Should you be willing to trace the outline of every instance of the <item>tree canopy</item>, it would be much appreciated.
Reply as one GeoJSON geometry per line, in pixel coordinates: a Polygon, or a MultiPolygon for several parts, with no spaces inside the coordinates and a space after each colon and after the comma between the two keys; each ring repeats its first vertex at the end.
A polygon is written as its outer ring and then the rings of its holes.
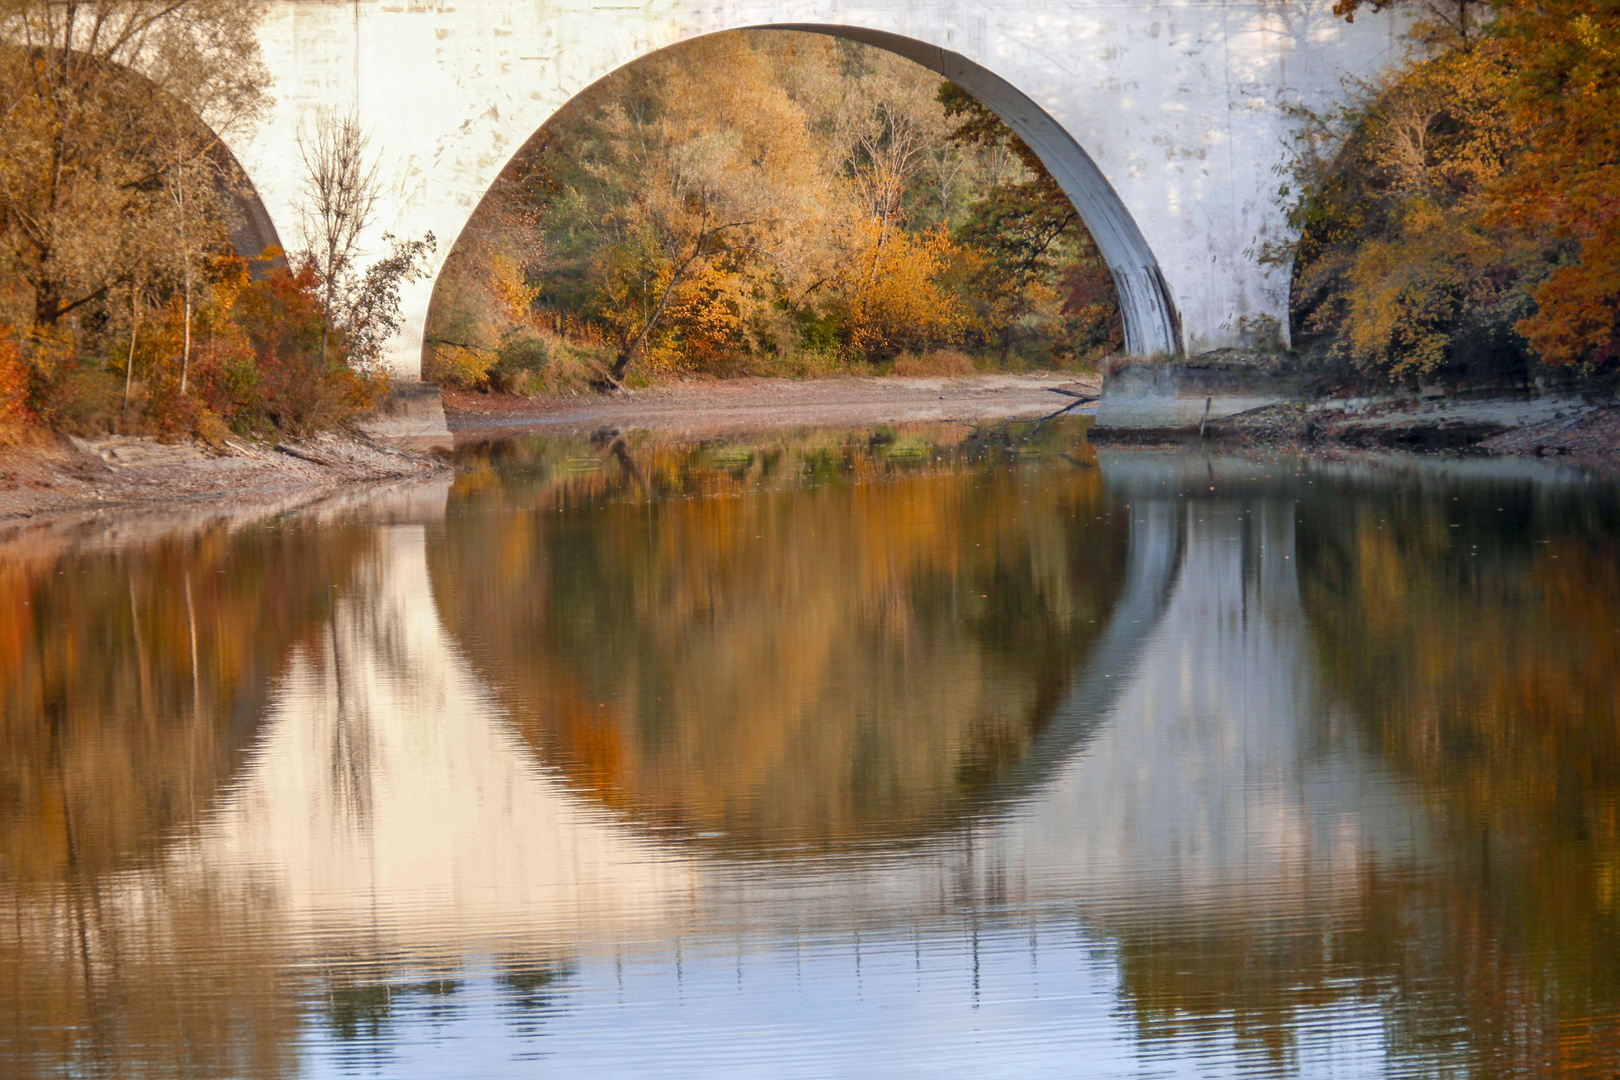
{"type": "MultiPolygon", "coordinates": [[[[340,252],[333,251],[330,214],[306,234],[307,251],[287,261],[282,251],[235,250],[251,188],[223,142],[251,131],[267,104],[268,75],[260,60],[256,29],[262,6],[251,0],[0,0],[0,276],[0,423],[34,419],[69,429],[210,433],[267,426],[297,431],[329,424],[366,404],[381,386],[380,346],[398,324],[398,282],[415,273],[429,238],[401,241],[364,275],[355,271],[365,216],[347,214],[340,252]]],[[[314,149],[302,162],[309,172],[334,140],[363,153],[364,136],[337,117],[323,117],[311,133],[314,149]]],[[[348,182],[343,192],[360,197],[366,184],[348,182]]],[[[375,181],[363,171],[347,181],[375,181]]]]}
{"type": "Polygon", "coordinates": [[[1349,19],[1360,9],[1405,8],[1412,51],[1406,64],[1364,88],[1351,102],[1327,114],[1305,114],[1292,180],[1292,218],[1303,234],[1298,247],[1274,250],[1271,257],[1294,261],[1296,338],[1322,355],[1367,371],[1401,375],[1473,369],[1521,373],[1538,364],[1599,368],[1620,356],[1620,132],[1612,120],[1620,103],[1620,4],[1598,0],[1532,3],[1522,0],[1342,0],[1335,9],[1349,19]]]}

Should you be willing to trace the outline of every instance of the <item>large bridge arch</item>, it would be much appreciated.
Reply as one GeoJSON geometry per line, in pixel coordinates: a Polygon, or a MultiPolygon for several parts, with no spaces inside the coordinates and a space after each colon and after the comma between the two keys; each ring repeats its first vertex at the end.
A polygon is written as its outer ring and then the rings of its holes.
{"type": "MultiPolygon", "coordinates": [[[[859,42],[908,59],[959,85],[995,113],[1036,152],[1079,212],[1111,271],[1122,311],[1127,351],[1138,355],[1182,352],[1179,317],[1157,261],[1131,214],[1084,148],[1042,108],[1005,79],[953,51],[888,32],[841,25],[779,23],[742,28],[811,33],[859,42]]],[[[577,99],[577,94],[544,121],[536,133],[577,99]]],[[[665,50],[656,50],[629,61],[630,67],[665,50]]],[[[666,49],[694,41],[694,36],[666,49]]]]}
{"type": "Polygon", "coordinates": [[[599,78],[660,49],[721,30],[777,28],[833,33],[894,51],[955,80],[995,110],[1037,150],[1080,209],[1116,275],[1132,352],[1199,352],[1279,338],[1287,333],[1288,274],[1255,262],[1256,244],[1288,236],[1276,176],[1289,148],[1290,105],[1321,106],[1343,92],[1343,79],[1381,69],[1398,50],[1394,20],[1379,16],[1347,24],[1332,17],[1332,0],[1028,0],[1008,4],[949,0],[923,8],[903,0],[647,0],[615,6],[591,0],[421,2],[271,0],[260,33],[265,62],[276,79],[274,112],[251,139],[233,148],[279,223],[296,221],[298,124],[322,110],[353,111],[372,137],[387,194],[369,246],[380,251],[382,232],[439,238],[433,276],[404,290],[405,325],[391,352],[401,374],[415,375],[433,281],[450,246],[509,158],[558,110],[599,78]]]}

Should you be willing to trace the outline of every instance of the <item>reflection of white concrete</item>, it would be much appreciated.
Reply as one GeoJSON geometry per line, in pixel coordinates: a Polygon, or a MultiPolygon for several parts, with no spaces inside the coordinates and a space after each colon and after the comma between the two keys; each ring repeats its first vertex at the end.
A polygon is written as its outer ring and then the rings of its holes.
{"type": "MultiPolygon", "coordinates": [[[[456,970],[476,988],[454,998],[455,1018],[407,1011],[446,1003],[400,992],[390,1075],[532,1075],[533,1031],[543,1029],[556,1075],[950,1075],[1074,1075],[1076,1061],[1116,1074],[1172,1072],[1166,1056],[1143,1064],[1119,986],[1118,945],[1153,946],[1143,922],[1176,923],[1205,942],[1232,928],[1288,936],[1354,924],[1360,875],[1371,860],[1396,870],[1424,860],[1423,826],[1401,791],[1318,698],[1294,569],[1292,506],[1282,498],[1196,502],[1161,489],[1157,473],[1130,492],[1133,555],[1116,617],[1054,722],[1069,733],[1042,748],[1056,759],[1016,800],[996,804],[979,822],[919,845],[830,858],[739,859],[661,843],[610,817],[538,767],[442,630],[431,595],[421,524],[382,525],[371,561],[335,606],[330,627],[291,662],[246,772],[202,827],[170,848],[160,865],[100,882],[88,903],[68,892],[7,913],[18,934],[63,973],[88,955],[111,977],[127,957],[150,951],[185,969],[252,962],[323,972],[360,959],[361,979],[408,980],[424,969],[456,970]],[[484,978],[509,959],[570,954],[571,967],[541,1019],[516,1024],[511,992],[484,978]]],[[[1294,1015],[1301,1075],[1382,1074],[1382,1001],[1349,993],[1315,996],[1294,1015]]],[[[1161,1046],[1186,1076],[1225,1073],[1237,1053],[1225,1035],[1161,1046]]],[[[345,1072],[350,1049],[315,1022],[307,1045],[312,1076],[345,1072]]],[[[1221,964],[1219,941],[1185,962],[1221,964]]],[[[1240,995],[1206,1004],[1223,1013],[1245,1006],[1240,995]]],[[[422,520],[413,502],[389,520],[422,520]]],[[[300,979],[265,994],[304,994],[300,979]]],[[[163,992],[207,994],[177,981],[163,992]]]]}
{"type": "Polygon", "coordinates": [[[1141,898],[1235,899],[1264,908],[1293,907],[1322,892],[1355,889],[1364,858],[1402,864],[1418,854],[1420,830],[1392,777],[1364,756],[1351,735],[1335,729],[1315,684],[1310,631],[1300,607],[1295,569],[1293,506],[1285,502],[1187,502],[1186,547],[1180,578],[1159,627],[1125,677],[1129,685],[1098,736],[1022,816],[995,831],[1003,860],[1025,867],[1042,892],[1062,891],[1070,877],[1092,898],[1128,903],[1141,898]]]}
{"type": "Polygon", "coordinates": [[[1310,911],[1335,897],[1347,904],[1369,859],[1391,868],[1421,860],[1423,827],[1396,784],[1319,700],[1295,575],[1292,504],[1276,499],[1197,502],[1135,495],[1132,552],[1121,602],[1098,647],[1052,726],[1069,732],[1039,745],[1045,768],[1026,768],[1028,788],[977,821],[919,845],[826,858],[730,858],[710,848],[671,846],[616,818],[541,768],[459,654],[435,611],[420,524],[379,526],[377,550],[335,609],[324,636],[294,657],[244,775],[197,834],[174,845],[160,875],[124,878],[151,901],[179,882],[205,880],[225,896],[249,897],[296,935],[350,935],[355,948],[425,956],[489,951],[515,945],[574,950],[619,944],[954,922],[966,908],[1084,908],[1104,925],[1151,910],[1186,914],[1213,903],[1256,918],[1310,911]]]}
{"type": "Polygon", "coordinates": [[[1132,576],[1110,634],[1131,643],[1127,652],[1100,650],[1077,679],[1074,709],[1099,710],[1068,761],[1053,762],[1042,784],[991,819],[917,847],[821,861],[728,860],[705,851],[662,848],[537,768],[530,750],[502,725],[498,706],[460,658],[434,610],[420,526],[382,528],[379,551],[352,595],[340,600],[324,644],[293,662],[246,776],[181,860],[267,888],[295,927],[362,928],[381,942],[449,948],[513,933],[571,947],[653,935],[776,934],[783,926],[903,923],[955,917],[964,906],[1081,904],[1106,919],[1107,912],[1237,901],[1252,914],[1296,912],[1356,888],[1365,860],[1404,865],[1419,855],[1421,830],[1394,783],[1333,725],[1315,691],[1294,570],[1292,506],[1279,501],[1186,503],[1160,499],[1134,503],[1133,549],[1132,576]]]}
{"type": "Polygon", "coordinates": [[[213,880],[266,892],[295,930],[365,931],[367,945],[450,947],[485,945],[514,936],[565,947],[607,925],[632,934],[659,920],[689,889],[690,870],[591,810],[534,767],[532,753],[500,724],[496,706],[456,655],[437,617],[428,580],[421,526],[380,528],[379,549],[352,594],[339,599],[324,642],[294,658],[246,776],[202,830],[200,839],[174,853],[180,863],[206,869],[213,880]]]}
{"type": "MultiPolygon", "coordinates": [[[[1183,529],[1182,559],[1168,601],[1131,656],[1106,658],[1118,669],[1081,672],[1080,681],[1124,683],[1094,722],[1091,736],[1032,795],[996,818],[901,857],[873,858],[793,879],[752,872],[729,877],[726,888],[706,890],[709,910],[743,926],[791,911],[796,919],[817,908],[830,921],[950,918],[966,908],[1083,908],[1103,923],[1220,908],[1222,920],[1328,913],[1322,905],[1350,905],[1370,862],[1389,868],[1409,867],[1424,856],[1424,825],[1396,778],[1364,753],[1351,727],[1325,703],[1315,683],[1311,639],[1297,595],[1292,503],[1278,500],[1195,502],[1163,498],[1133,503],[1133,549],[1174,550],[1161,531],[1183,529]]],[[[1153,560],[1131,559],[1132,570],[1151,573],[1153,560]]],[[[1126,596],[1152,588],[1145,582],[1126,586],[1126,596]]]]}

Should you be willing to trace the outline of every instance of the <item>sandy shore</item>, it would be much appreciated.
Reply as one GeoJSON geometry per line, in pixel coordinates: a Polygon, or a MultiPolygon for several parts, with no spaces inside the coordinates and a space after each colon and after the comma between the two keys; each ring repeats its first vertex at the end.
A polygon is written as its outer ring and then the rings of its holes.
{"type": "Polygon", "coordinates": [[[167,444],[151,439],[119,436],[87,440],[32,432],[22,443],[0,449],[0,520],[121,507],[208,502],[223,505],[274,500],[295,493],[316,493],[333,489],[451,473],[451,465],[437,456],[392,448],[362,436],[330,435],[280,444],[231,443],[214,449],[187,442],[167,444]]]}
{"type": "Polygon", "coordinates": [[[679,435],[703,435],[717,432],[801,425],[845,425],[940,421],[973,421],[1048,415],[1075,400],[1055,390],[1096,395],[1100,386],[1100,376],[1049,372],[1034,374],[912,378],[833,378],[797,381],[776,379],[691,380],[616,394],[525,398],[445,390],[445,416],[458,444],[512,435],[525,430],[578,431],[603,427],[648,428],[679,435]]]}

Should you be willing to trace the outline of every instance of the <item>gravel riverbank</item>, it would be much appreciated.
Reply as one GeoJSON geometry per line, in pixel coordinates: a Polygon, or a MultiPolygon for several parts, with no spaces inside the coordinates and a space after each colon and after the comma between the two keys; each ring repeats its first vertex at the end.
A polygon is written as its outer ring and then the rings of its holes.
{"type": "Polygon", "coordinates": [[[189,442],[165,443],[150,438],[115,436],[86,440],[32,431],[22,442],[0,449],[0,520],[95,509],[173,503],[262,501],[291,493],[447,474],[452,468],[442,456],[391,447],[362,435],[332,434],[273,444],[231,441],[217,448],[189,442]]]}
{"type": "Polygon", "coordinates": [[[445,417],[458,445],[530,430],[577,431],[608,426],[642,428],[696,436],[723,431],[797,425],[847,425],[939,421],[974,421],[1047,415],[1073,402],[1075,393],[1097,394],[1101,376],[1045,372],[954,377],[831,378],[807,380],[749,378],[681,381],[623,393],[525,398],[445,389],[445,417]]]}

